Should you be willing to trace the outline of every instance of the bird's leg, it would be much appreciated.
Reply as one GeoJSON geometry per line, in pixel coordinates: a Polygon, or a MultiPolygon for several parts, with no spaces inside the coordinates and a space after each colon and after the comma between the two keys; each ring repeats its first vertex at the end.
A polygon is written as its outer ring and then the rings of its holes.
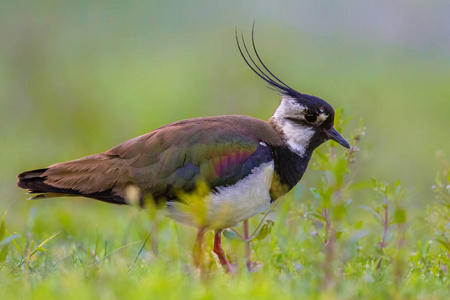
{"type": "Polygon", "coordinates": [[[224,268],[227,273],[229,273],[232,271],[231,266],[227,259],[226,258],[224,251],[221,245],[221,237],[222,231],[216,231],[215,233],[214,240],[214,244],[213,251],[218,257],[219,261],[224,268]]]}
{"type": "Polygon", "coordinates": [[[249,236],[248,219],[244,221],[243,222],[243,230],[245,247],[245,251],[246,265],[249,272],[252,272],[252,268],[251,255],[250,245],[249,236]]]}
{"type": "Polygon", "coordinates": [[[204,233],[205,233],[204,229],[200,228],[198,231],[198,232],[193,248],[193,263],[196,268],[199,269],[201,265],[202,260],[203,248],[203,241],[204,233]]]}

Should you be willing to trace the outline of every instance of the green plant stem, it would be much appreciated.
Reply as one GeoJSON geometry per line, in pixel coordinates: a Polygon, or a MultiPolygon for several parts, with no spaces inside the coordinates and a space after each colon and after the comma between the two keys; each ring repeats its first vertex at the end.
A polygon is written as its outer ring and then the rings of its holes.
{"type": "Polygon", "coordinates": [[[243,230],[245,242],[245,253],[246,265],[249,272],[253,271],[252,270],[251,261],[251,255],[250,244],[249,235],[248,220],[244,220],[246,221],[243,221],[243,230]]]}

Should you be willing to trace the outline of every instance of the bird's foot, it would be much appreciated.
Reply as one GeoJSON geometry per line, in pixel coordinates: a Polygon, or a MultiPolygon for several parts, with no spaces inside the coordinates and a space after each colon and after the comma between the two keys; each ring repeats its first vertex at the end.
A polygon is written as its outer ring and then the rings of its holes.
{"type": "Polygon", "coordinates": [[[253,262],[247,261],[246,265],[248,272],[252,273],[256,272],[260,270],[262,266],[262,264],[255,261],[256,262],[253,262]]]}
{"type": "Polygon", "coordinates": [[[221,245],[221,231],[217,232],[215,232],[214,243],[213,250],[214,256],[223,267],[227,273],[230,273],[236,270],[236,266],[233,267],[228,261],[221,245]]]}
{"type": "Polygon", "coordinates": [[[193,263],[196,269],[199,271],[202,263],[203,245],[204,230],[203,229],[199,229],[192,251],[193,263]]]}
{"type": "Polygon", "coordinates": [[[238,265],[234,263],[230,263],[226,258],[224,252],[222,256],[221,254],[216,252],[214,251],[215,250],[211,251],[213,257],[217,263],[218,264],[220,264],[224,269],[226,273],[235,273],[238,269],[238,265]]]}

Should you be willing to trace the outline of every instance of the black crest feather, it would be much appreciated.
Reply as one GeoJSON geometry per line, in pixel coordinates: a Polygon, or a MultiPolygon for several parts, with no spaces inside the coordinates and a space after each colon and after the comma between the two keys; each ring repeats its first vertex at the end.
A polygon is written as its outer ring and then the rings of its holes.
{"type": "Polygon", "coordinates": [[[281,80],[270,71],[263,62],[259,55],[255,45],[254,32],[255,23],[253,23],[252,30],[252,47],[257,61],[253,58],[249,51],[242,32],[241,31],[241,42],[239,40],[237,28],[235,32],[237,45],[240,53],[246,63],[255,74],[256,74],[270,85],[269,89],[270,88],[282,94],[287,95],[293,97],[300,97],[303,95],[301,93],[290,87],[281,80]],[[242,41],[242,47],[240,46],[242,41]]]}

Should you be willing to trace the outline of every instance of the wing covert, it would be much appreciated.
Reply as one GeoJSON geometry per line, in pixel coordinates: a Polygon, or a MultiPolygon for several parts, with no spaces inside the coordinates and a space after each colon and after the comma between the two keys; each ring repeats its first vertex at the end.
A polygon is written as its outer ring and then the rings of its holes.
{"type": "Polygon", "coordinates": [[[273,159],[270,148],[265,144],[252,132],[241,126],[236,128],[233,123],[216,122],[210,120],[206,122],[179,122],[162,127],[147,134],[128,141],[106,152],[107,155],[115,156],[128,166],[130,176],[138,186],[156,199],[162,197],[174,200],[177,190],[188,192],[194,189],[198,181],[204,181],[212,190],[217,187],[231,185],[250,174],[253,168],[273,159]]]}

